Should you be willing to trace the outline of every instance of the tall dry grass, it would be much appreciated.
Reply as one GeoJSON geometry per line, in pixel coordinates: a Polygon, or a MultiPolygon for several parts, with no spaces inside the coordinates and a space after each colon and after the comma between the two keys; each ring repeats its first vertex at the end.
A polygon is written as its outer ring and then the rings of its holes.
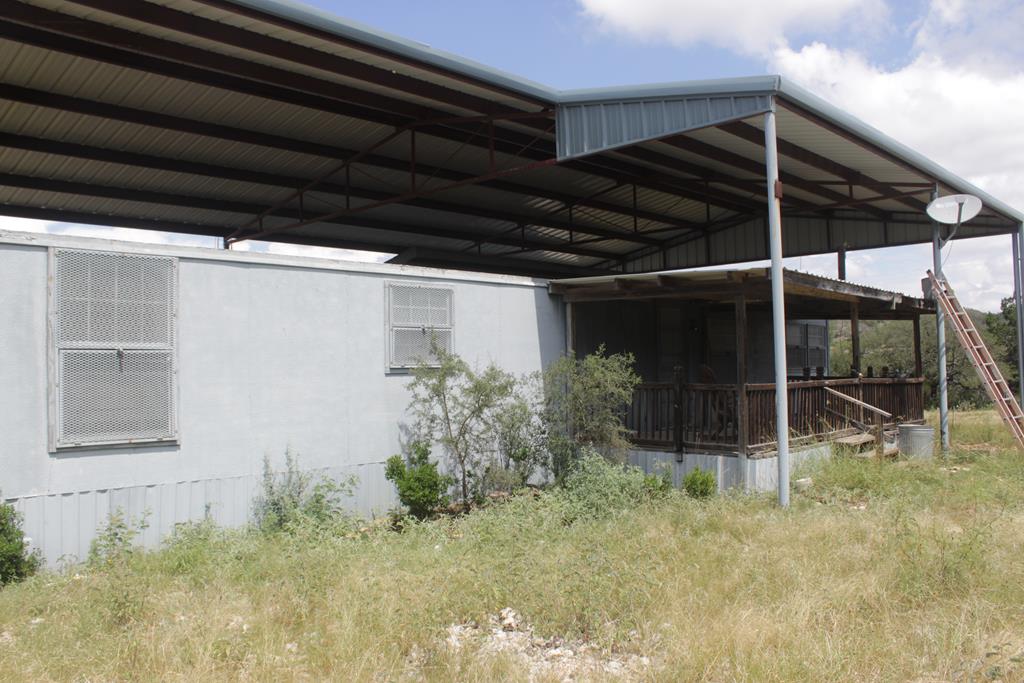
{"type": "Polygon", "coordinates": [[[634,677],[654,681],[916,681],[1024,680],[1024,458],[1006,448],[989,414],[958,415],[960,447],[949,460],[886,462],[839,458],[808,472],[815,483],[784,511],[767,496],[725,496],[703,503],[675,494],[603,517],[567,522],[564,496],[521,497],[466,517],[412,525],[400,534],[378,526],[353,538],[316,528],[274,535],[191,526],[159,552],[136,553],[97,568],[46,574],[0,591],[0,680],[225,680],[454,681],[528,680],[528,671],[516,658],[447,648],[445,638],[448,625],[485,619],[511,605],[542,635],[589,641],[611,652],[647,654],[651,667],[634,677]]]}

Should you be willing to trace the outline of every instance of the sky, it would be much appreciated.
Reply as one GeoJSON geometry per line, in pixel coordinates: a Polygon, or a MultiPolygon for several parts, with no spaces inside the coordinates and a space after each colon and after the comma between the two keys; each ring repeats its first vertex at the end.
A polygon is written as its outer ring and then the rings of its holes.
{"type": "MultiPolygon", "coordinates": [[[[1024,43],[1017,34],[1024,23],[1024,0],[640,0],[374,0],[306,0],[309,5],[561,89],[742,76],[771,73],[790,78],[1015,207],[1024,208],[1024,61],[1024,43]]],[[[1009,236],[956,241],[945,249],[945,272],[966,306],[995,311],[1012,290],[1009,236]]],[[[918,295],[920,278],[931,264],[930,245],[848,253],[847,268],[849,280],[918,295]]],[[[121,239],[153,239],[152,235],[128,229],[73,226],[0,218],[0,228],[101,235],[121,239]]],[[[835,277],[835,255],[788,259],[787,266],[835,277]]],[[[338,251],[253,243],[252,250],[329,255],[338,251]]],[[[169,235],[166,240],[215,247],[212,239],[169,235]]],[[[342,257],[379,261],[376,255],[343,250],[342,257]]]]}

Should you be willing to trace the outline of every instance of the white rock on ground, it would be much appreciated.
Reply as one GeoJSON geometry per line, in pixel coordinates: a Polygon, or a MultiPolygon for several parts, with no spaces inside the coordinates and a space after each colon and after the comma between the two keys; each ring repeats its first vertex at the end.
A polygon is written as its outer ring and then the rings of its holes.
{"type": "Polygon", "coordinates": [[[559,638],[547,639],[534,635],[533,630],[513,608],[508,607],[491,617],[485,627],[474,623],[450,625],[447,630],[446,643],[453,652],[469,647],[481,656],[500,654],[519,660],[529,671],[530,681],[555,678],[561,681],[583,681],[596,674],[627,680],[637,679],[650,667],[650,659],[644,656],[605,651],[582,641],[569,641],[559,638]]]}

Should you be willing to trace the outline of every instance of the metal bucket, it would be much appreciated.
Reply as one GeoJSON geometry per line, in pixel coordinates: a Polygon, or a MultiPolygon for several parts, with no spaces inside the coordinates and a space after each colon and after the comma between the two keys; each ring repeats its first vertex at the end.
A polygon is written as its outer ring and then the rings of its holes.
{"type": "Polygon", "coordinates": [[[934,455],[935,441],[935,430],[931,426],[911,424],[900,424],[898,428],[898,448],[901,453],[911,457],[924,458],[930,458],[934,455]]]}

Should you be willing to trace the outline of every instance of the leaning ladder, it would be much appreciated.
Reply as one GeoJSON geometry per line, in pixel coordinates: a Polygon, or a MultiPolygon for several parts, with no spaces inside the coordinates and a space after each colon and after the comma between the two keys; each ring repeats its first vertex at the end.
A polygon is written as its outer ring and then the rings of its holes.
{"type": "Polygon", "coordinates": [[[955,330],[958,338],[978,373],[989,395],[995,403],[1003,420],[1011,431],[1020,448],[1024,450],[1024,413],[1002,375],[969,315],[962,306],[948,282],[937,277],[929,270],[927,273],[933,293],[955,330]]]}

